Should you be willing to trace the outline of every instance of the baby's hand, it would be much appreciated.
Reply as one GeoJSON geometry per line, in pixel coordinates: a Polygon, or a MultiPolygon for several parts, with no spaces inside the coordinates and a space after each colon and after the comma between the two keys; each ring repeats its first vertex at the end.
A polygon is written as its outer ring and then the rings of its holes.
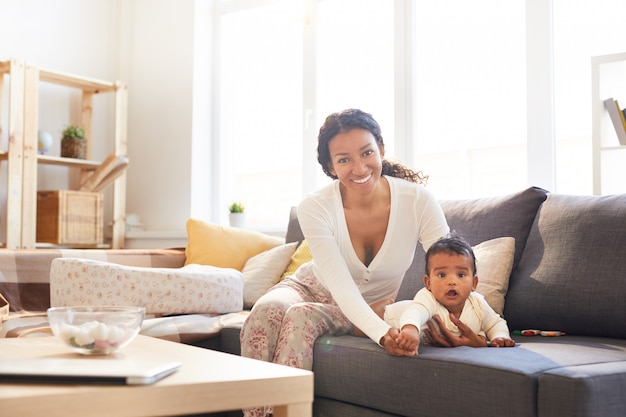
{"type": "Polygon", "coordinates": [[[499,337],[490,341],[490,345],[493,347],[514,347],[515,345],[515,341],[509,338],[499,337]]]}
{"type": "Polygon", "coordinates": [[[405,325],[401,330],[396,340],[398,346],[417,355],[417,352],[419,344],[419,332],[416,326],[410,325],[405,325]]]}

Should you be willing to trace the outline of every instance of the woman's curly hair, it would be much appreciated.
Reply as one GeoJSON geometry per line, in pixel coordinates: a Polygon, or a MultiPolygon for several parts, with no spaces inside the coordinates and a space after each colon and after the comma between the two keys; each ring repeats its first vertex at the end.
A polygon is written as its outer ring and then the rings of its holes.
{"type": "MultiPolygon", "coordinates": [[[[348,109],[343,111],[330,114],[326,119],[319,132],[318,139],[318,160],[325,174],[331,178],[337,179],[336,175],[332,174],[330,169],[332,165],[329,148],[329,144],[330,140],[340,133],[349,131],[353,129],[364,129],[372,133],[379,147],[384,150],[384,143],[381,132],[380,126],[370,114],[357,109],[348,109]]],[[[398,162],[383,158],[382,165],[382,174],[420,184],[426,184],[428,176],[419,171],[415,171],[398,162]]]]}
{"type": "Polygon", "coordinates": [[[382,175],[385,175],[398,178],[404,179],[408,181],[420,184],[426,185],[428,179],[428,175],[426,175],[421,171],[415,171],[398,162],[394,162],[388,159],[383,159],[382,164],[382,175]]]}

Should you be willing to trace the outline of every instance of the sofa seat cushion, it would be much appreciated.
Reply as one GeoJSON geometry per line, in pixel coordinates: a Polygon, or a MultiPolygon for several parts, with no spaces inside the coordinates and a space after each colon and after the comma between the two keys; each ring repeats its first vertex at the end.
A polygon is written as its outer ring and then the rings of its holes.
{"type": "Polygon", "coordinates": [[[210,340],[220,335],[224,327],[236,326],[240,327],[247,316],[247,312],[234,312],[236,313],[218,314],[192,314],[150,318],[143,321],[140,334],[166,340],[188,344],[194,344],[200,341],[210,340]]]}
{"type": "Polygon", "coordinates": [[[48,322],[47,312],[11,313],[0,324],[0,338],[21,337],[26,337],[46,335],[51,335],[52,332],[48,322]]]}
{"type": "MultiPolygon", "coordinates": [[[[540,188],[532,187],[519,192],[502,196],[461,200],[444,200],[440,202],[450,228],[462,236],[473,246],[492,239],[503,237],[511,237],[515,239],[515,250],[512,269],[516,268],[521,258],[526,242],[530,228],[533,223],[538,209],[546,198],[547,192],[540,188]]],[[[416,292],[423,287],[423,280],[425,265],[423,248],[418,244],[413,262],[406,274],[398,295],[397,300],[412,299],[416,292]]]]}
{"type": "MultiPolygon", "coordinates": [[[[157,317],[148,314],[144,319],[140,334],[148,336],[181,343],[192,344],[202,341],[212,340],[219,335],[224,327],[240,327],[247,316],[245,312],[222,314],[192,314],[157,317]]],[[[48,321],[46,312],[25,314],[13,313],[0,326],[0,338],[50,336],[52,332],[48,321]]]]}
{"type": "Polygon", "coordinates": [[[567,416],[571,417],[594,416],[602,417],[611,416],[626,416],[626,402],[623,397],[626,392],[626,361],[619,362],[597,363],[559,368],[545,372],[539,378],[538,407],[538,414],[542,417],[558,417],[567,416]]]}
{"type": "Polygon", "coordinates": [[[505,307],[505,316],[511,329],[524,329],[561,330],[569,334],[622,338],[626,338],[626,282],[623,275],[626,270],[626,252],[624,246],[626,239],[626,195],[604,196],[578,196],[550,194],[538,213],[529,235],[524,252],[518,267],[511,277],[505,307]]]}
{"type": "Polygon", "coordinates": [[[316,397],[313,404],[313,416],[320,417],[333,417],[337,416],[346,417],[403,417],[396,414],[385,413],[379,410],[356,406],[356,405],[344,402],[321,397],[316,397]]]}
{"type": "Polygon", "coordinates": [[[140,306],[146,308],[146,313],[159,315],[201,313],[222,314],[240,311],[243,307],[243,277],[241,272],[231,268],[219,268],[210,266],[190,264],[180,268],[156,268],[129,266],[87,259],[69,258],[57,258],[52,261],[50,273],[50,302],[52,307],[63,306],[98,305],[121,306],[140,306]]]}
{"type": "Polygon", "coordinates": [[[626,341],[579,337],[544,338],[539,336],[532,338],[518,337],[516,348],[443,348],[420,346],[418,357],[392,357],[370,340],[351,336],[323,336],[316,341],[314,355],[315,395],[399,415],[415,415],[415,409],[423,416],[480,416],[499,415],[506,409],[506,415],[524,417],[537,415],[536,406],[539,375],[558,368],[596,363],[620,363],[626,359],[626,341]],[[450,401],[454,401],[455,406],[450,408],[450,401]]]}

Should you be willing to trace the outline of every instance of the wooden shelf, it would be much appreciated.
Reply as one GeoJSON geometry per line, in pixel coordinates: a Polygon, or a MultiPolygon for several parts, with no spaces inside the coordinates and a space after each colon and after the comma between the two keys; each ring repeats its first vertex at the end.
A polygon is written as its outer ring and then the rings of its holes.
{"type": "MultiPolygon", "coordinates": [[[[127,87],[122,81],[105,81],[32,66],[17,58],[6,61],[0,61],[0,75],[9,74],[9,139],[8,150],[0,152],[0,161],[7,161],[7,214],[5,220],[7,227],[6,247],[11,249],[36,247],[36,229],[37,195],[37,171],[39,165],[54,165],[80,170],[82,176],[90,175],[101,163],[92,159],[91,152],[93,98],[94,94],[109,93],[114,95],[114,129],[113,146],[115,155],[126,155],[127,147],[127,87]],[[73,122],[84,128],[87,139],[87,160],[36,154],[37,144],[39,86],[41,82],[54,84],[79,89],[81,93],[80,120],[73,122]]],[[[110,246],[115,249],[123,248],[125,236],[125,200],[126,188],[125,173],[113,182],[112,242],[110,246]]],[[[0,107],[4,92],[0,83],[0,107]]]]}
{"type": "Polygon", "coordinates": [[[626,146],[620,144],[620,136],[610,117],[606,107],[604,101],[611,97],[621,101],[626,99],[626,53],[618,53],[591,57],[592,105],[592,167],[593,195],[602,195],[606,193],[606,182],[602,179],[604,153],[619,150],[624,150],[626,146]]]}
{"type": "Polygon", "coordinates": [[[52,83],[81,89],[81,90],[93,93],[115,92],[118,87],[118,83],[105,81],[79,76],[69,74],[61,72],[48,70],[40,68],[39,71],[39,77],[40,81],[52,83]]]}
{"type": "Polygon", "coordinates": [[[90,160],[84,160],[73,158],[58,157],[54,156],[41,155],[37,155],[38,163],[41,164],[55,165],[62,166],[71,167],[89,170],[92,170],[99,166],[101,162],[90,160]]]}
{"type": "MultiPolygon", "coordinates": [[[[90,160],[84,160],[73,158],[58,157],[54,156],[42,155],[37,155],[37,159],[39,164],[55,165],[62,166],[78,168],[88,170],[93,170],[101,164],[101,162],[90,160]]],[[[9,154],[8,152],[0,151],[0,161],[4,161],[8,160],[9,154]]]]}

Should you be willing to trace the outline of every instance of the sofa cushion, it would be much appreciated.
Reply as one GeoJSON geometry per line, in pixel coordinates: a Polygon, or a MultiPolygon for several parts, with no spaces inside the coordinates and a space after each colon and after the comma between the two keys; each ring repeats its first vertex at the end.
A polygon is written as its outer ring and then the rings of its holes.
{"type": "Polygon", "coordinates": [[[483,242],[473,247],[476,259],[478,280],[476,291],[484,296],[488,304],[493,308],[495,312],[502,316],[504,308],[505,300],[513,261],[515,245],[515,240],[510,237],[501,237],[483,242]]]}
{"type": "Polygon", "coordinates": [[[149,267],[162,267],[177,268],[183,266],[185,259],[185,252],[181,249],[23,249],[15,250],[5,249],[0,251],[0,293],[4,295],[9,303],[11,312],[29,311],[34,312],[44,312],[50,305],[50,287],[49,283],[50,267],[52,260],[59,257],[72,258],[94,259],[128,265],[133,265],[149,267]]]}
{"type": "Polygon", "coordinates": [[[511,328],[516,329],[534,328],[544,330],[560,330],[570,334],[626,338],[626,280],[623,275],[626,270],[626,252],[624,246],[626,239],[626,195],[604,196],[579,196],[551,194],[542,206],[532,227],[519,267],[512,275],[505,307],[505,314],[511,328]]]}
{"type": "Polygon", "coordinates": [[[249,258],[262,252],[284,243],[284,239],[252,230],[224,226],[191,218],[186,222],[188,241],[185,253],[186,257],[185,264],[194,264],[209,265],[226,268],[233,268],[241,271],[249,258]]]}
{"type": "Polygon", "coordinates": [[[570,417],[595,416],[601,417],[626,415],[626,402],[623,395],[626,391],[626,361],[620,362],[592,363],[585,365],[572,366],[554,369],[541,374],[539,378],[538,401],[538,415],[542,417],[559,417],[566,416],[570,417]]]}
{"type": "MultiPolygon", "coordinates": [[[[536,187],[531,187],[519,192],[502,196],[484,198],[460,200],[444,200],[440,202],[451,230],[455,231],[466,239],[473,246],[485,241],[500,237],[513,237],[515,241],[515,252],[513,266],[513,271],[517,267],[526,243],[530,228],[535,218],[538,209],[546,198],[547,191],[536,187]]],[[[423,287],[423,278],[425,266],[424,251],[418,244],[413,262],[406,274],[398,295],[398,300],[411,299],[417,291],[423,287]]]]}
{"type": "Polygon", "coordinates": [[[295,252],[292,256],[288,265],[281,277],[281,280],[285,279],[288,276],[294,274],[299,267],[303,264],[312,260],[312,254],[309,246],[307,241],[303,240],[297,248],[295,252]]]}
{"type": "Polygon", "coordinates": [[[115,306],[145,306],[147,314],[174,314],[207,313],[222,314],[240,311],[243,306],[243,277],[241,272],[234,269],[191,264],[181,268],[158,268],[131,266],[86,259],[72,258],[56,258],[51,262],[50,277],[50,306],[106,305],[115,306]]]}
{"type": "MultiPolygon", "coordinates": [[[[346,402],[392,414],[454,417],[506,415],[524,417],[537,415],[537,401],[538,379],[542,373],[564,367],[575,367],[600,361],[621,364],[626,357],[626,341],[597,338],[569,336],[551,338],[537,336],[532,338],[516,337],[517,346],[509,348],[473,348],[469,347],[443,348],[420,345],[418,357],[392,357],[369,339],[350,336],[326,336],[319,337],[315,344],[313,366],[316,401],[320,397],[346,402]],[[454,395],[461,391],[463,395],[454,395]]],[[[605,393],[594,391],[593,401],[608,399],[605,393]]],[[[581,415],[562,412],[561,416],[581,415]]]]}
{"type": "Polygon", "coordinates": [[[243,296],[244,304],[244,308],[248,309],[252,307],[261,296],[274,285],[280,281],[282,276],[290,262],[298,244],[297,242],[291,242],[273,248],[256,255],[247,260],[242,271],[244,282],[243,296]]]}

